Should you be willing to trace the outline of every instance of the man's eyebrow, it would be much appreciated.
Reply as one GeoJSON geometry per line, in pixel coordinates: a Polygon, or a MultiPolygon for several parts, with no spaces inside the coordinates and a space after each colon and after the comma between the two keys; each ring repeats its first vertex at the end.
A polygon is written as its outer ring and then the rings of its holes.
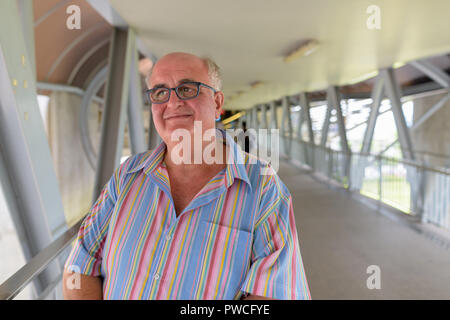
{"type": "MultiPolygon", "coordinates": [[[[180,84],[188,82],[196,82],[195,80],[188,78],[184,78],[186,79],[183,79],[179,81],[178,80],[178,84],[180,84]]],[[[157,84],[152,87],[154,88],[167,88],[167,85],[163,83],[161,84],[157,84]]]]}

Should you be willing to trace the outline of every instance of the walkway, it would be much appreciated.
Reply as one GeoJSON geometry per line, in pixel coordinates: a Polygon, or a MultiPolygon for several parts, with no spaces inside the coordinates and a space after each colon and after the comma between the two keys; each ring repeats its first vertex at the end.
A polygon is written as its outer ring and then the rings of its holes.
{"type": "Polygon", "coordinates": [[[288,163],[282,161],[278,173],[292,193],[302,256],[305,267],[311,293],[313,299],[450,299],[450,251],[412,229],[372,209],[352,198],[345,192],[340,192],[320,182],[288,163]],[[381,270],[381,289],[368,290],[366,283],[368,278],[367,269],[369,265],[378,265],[381,270]]]}

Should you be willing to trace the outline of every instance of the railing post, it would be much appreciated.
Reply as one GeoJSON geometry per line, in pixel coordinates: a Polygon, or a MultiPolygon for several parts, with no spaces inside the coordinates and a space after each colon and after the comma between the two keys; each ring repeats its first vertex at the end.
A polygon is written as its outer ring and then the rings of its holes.
{"type": "Polygon", "coordinates": [[[378,189],[379,197],[379,201],[382,202],[382,160],[381,156],[377,156],[379,171],[379,182],[378,189]]]}

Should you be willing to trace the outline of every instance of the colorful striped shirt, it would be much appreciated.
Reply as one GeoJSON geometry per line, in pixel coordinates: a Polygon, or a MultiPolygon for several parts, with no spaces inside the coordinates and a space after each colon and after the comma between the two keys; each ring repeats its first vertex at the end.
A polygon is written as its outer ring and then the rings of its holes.
{"type": "Polygon", "coordinates": [[[208,182],[177,217],[171,193],[168,173],[163,161],[166,146],[163,142],[153,151],[144,152],[128,158],[116,171],[104,187],[82,224],[65,265],[66,270],[92,276],[103,277],[103,299],[227,299],[239,299],[249,294],[258,295],[278,299],[311,299],[301,257],[290,192],[267,162],[243,152],[230,135],[223,130],[219,130],[230,156],[226,167],[208,182]]]}

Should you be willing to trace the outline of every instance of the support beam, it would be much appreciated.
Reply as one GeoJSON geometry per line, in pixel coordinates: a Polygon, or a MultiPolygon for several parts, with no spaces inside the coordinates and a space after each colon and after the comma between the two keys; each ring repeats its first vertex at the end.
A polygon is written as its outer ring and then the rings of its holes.
{"type": "Polygon", "coordinates": [[[341,99],[338,87],[334,86],[330,86],[327,91],[328,100],[332,107],[336,112],[338,127],[340,138],[341,147],[343,152],[348,153],[350,152],[350,147],[349,149],[347,138],[344,118],[343,117],[341,106],[341,99]]]}
{"type": "Polygon", "coordinates": [[[442,86],[446,88],[450,87],[450,76],[444,71],[440,69],[427,60],[417,60],[409,63],[417,69],[421,71],[436,82],[440,84],[442,86]]]}
{"type": "Polygon", "coordinates": [[[448,93],[448,94],[444,96],[434,105],[423,114],[412,126],[410,130],[413,131],[415,130],[431,117],[434,114],[444,106],[447,101],[450,97],[450,93],[448,93]]]}
{"type": "Polygon", "coordinates": [[[125,124],[129,89],[130,63],[134,38],[133,32],[130,28],[126,30],[115,28],[112,37],[109,60],[109,72],[107,84],[104,113],[102,121],[101,139],[97,164],[96,175],[94,190],[94,202],[104,186],[120,163],[120,158],[122,154],[124,130],[125,124]]]}
{"type": "Polygon", "coordinates": [[[270,128],[273,129],[279,129],[278,126],[277,116],[276,107],[276,102],[274,101],[273,100],[270,104],[271,119],[270,128]]]}
{"type": "Polygon", "coordinates": [[[35,40],[34,33],[34,22],[33,1],[25,0],[18,0],[17,3],[22,23],[23,31],[23,35],[25,38],[25,43],[27,48],[30,67],[35,79],[36,77],[35,40]]]}
{"type": "Polygon", "coordinates": [[[300,105],[304,113],[304,117],[305,117],[308,128],[309,139],[310,143],[315,144],[314,138],[314,134],[312,126],[312,121],[310,113],[310,108],[309,99],[306,93],[304,92],[300,94],[300,105]]]}
{"type": "Polygon", "coordinates": [[[399,86],[395,78],[394,71],[391,67],[380,71],[384,81],[386,93],[390,100],[393,114],[397,129],[403,157],[407,159],[414,160],[415,157],[413,151],[412,143],[403,112],[402,107],[401,98],[401,94],[399,86]]]}
{"type": "Polygon", "coordinates": [[[291,111],[290,104],[289,100],[287,96],[286,96],[282,98],[283,117],[283,121],[285,132],[283,132],[283,135],[286,131],[287,128],[287,132],[290,138],[292,138],[293,132],[292,122],[291,117],[291,111]]]}
{"type": "Polygon", "coordinates": [[[144,104],[143,106],[141,79],[138,68],[138,53],[134,36],[134,31],[130,35],[130,39],[132,47],[130,57],[130,75],[128,105],[128,127],[132,153],[133,155],[147,151],[147,145],[145,139],[145,134],[143,110],[144,104]]]}
{"type": "Polygon", "coordinates": [[[151,104],[149,107],[150,112],[149,119],[149,130],[148,145],[148,149],[151,150],[155,149],[162,141],[162,140],[158,133],[154,124],[153,117],[152,118],[151,104]]]}
{"type": "MultiPolygon", "coordinates": [[[[379,107],[380,107],[384,92],[384,79],[380,74],[377,78],[371,94],[372,104],[368,120],[367,121],[367,126],[365,131],[361,149],[361,153],[370,153],[372,143],[377,119],[379,115],[379,107]]],[[[364,180],[365,169],[369,160],[364,156],[360,156],[362,157],[358,157],[358,161],[353,180],[353,185],[352,187],[356,190],[361,190],[364,180]]]]}
{"type": "MultiPolygon", "coordinates": [[[[0,17],[0,148],[2,172],[0,181],[5,189],[9,190],[7,197],[8,208],[17,208],[11,212],[27,262],[33,256],[49,245],[53,238],[57,237],[67,229],[63,207],[47,138],[37,102],[36,85],[35,76],[26,43],[27,39],[24,35],[16,0],[3,0],[1,4],[0,17]]],[[[60,276],[61,269],[58,261],[54,261],[39,277],[35,287],[39,293],[58,276],[60,276]]]]}
{"type": "Polygon", "coordinates": [[[367,123],[367,125],[364,136],[361,149],[361,153],[370,153],[371,147],[372,142],[377,119],[379,114],[379,107],[380,107],[384,92],[384,82],[383,77],[379,76],[378,77],[375,84],[372,90],[372,104],[371,109],[367,123]]]}
{"type": "Polygon", "coordinates": [[[266,104],[262,104],[261,106],[262,110],[262,125],[263,127],[261,128],[268,129],[269,127],[269,125],[267,119],[267,106],[266,104]]]}
{"type": "Polygon", "coordinates": [[[257,105],[252,108],[252,122],[251,127],[256,130],[258,130],[259,123],[258,116],[258,105],[257,105]]]}
{"type": "Polygon", "coordinates": [[[322,126],[321,135],[321,141],[320,146],[325,147],[327,142],[329,128],[329,124],[331,116],[332,104],[331,104],[329,99],[327,97],[327,107],[324,121],[322,126]]]}

